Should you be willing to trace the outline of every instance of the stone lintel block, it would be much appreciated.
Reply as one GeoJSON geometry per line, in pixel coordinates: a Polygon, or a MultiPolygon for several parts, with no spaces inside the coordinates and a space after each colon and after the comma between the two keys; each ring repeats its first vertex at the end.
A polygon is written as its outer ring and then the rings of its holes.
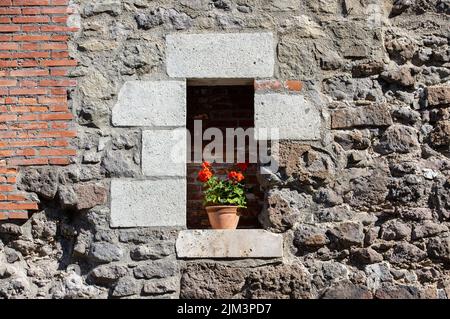
{"type": "Polygon", "coordinates": [[[145,176],[186,176],[186,128],[181,128],[173,130],[146,130],[142,132],[142,171],[145,176]]]}
{"type": "Polygon", "coordinates": [[[182,258],[278,258],[283,256],[283,239],[280,234],[276,234],[260,229],[238,229],[236,230],[184,230],[180,232],[176,244],[177,257],[182,258]]]}
{"type": "Polygon", "coordinates": [[[174,127],[185,126],[186,116],[186,81],[172,81],[128,81],[124,83],[118,95],[118,99],[112,111],[112,123],[116,126],[137,126],[160,127],[174,127]]]}
{"type": "Polygon", "coordinates": [[[272,33],[265,32],[263,33],[215,33],[193,34],[171,34],[166,37],[167,55],[167,72],[170,77],[189,78],[247,78],[272,77],[274,73],[275,55],[275,41],[272,33]]]}
{"type": "Polygon", "coordinates": [[[186,181],[183,177],[179,179],[136,180],[124,179],[113,179],[111,182],[111,219],[110,223],[111,227],[147,227],[178,226],[185,227],[186,223],[186,181]]]}
{"type": "Polygon", "coordinates": [[[303,140],[307,141],[320,139],[321,125],[321,117],[319,112],[315,105],[305,99],[303,95],[296,94],[274,93],[269,93],[265,94],[255,94],[255,129],[256,139],[263,140],[268,139],[277,140],[303,140]],[[268,136],[263,132],[270,134],[271,130],[278,131],[278,138],[272,134],[268,136]]]}

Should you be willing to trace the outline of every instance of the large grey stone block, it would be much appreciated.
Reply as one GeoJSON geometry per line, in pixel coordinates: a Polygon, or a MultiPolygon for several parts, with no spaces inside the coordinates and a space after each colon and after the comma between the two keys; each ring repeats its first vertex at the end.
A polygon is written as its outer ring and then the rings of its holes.
{"type": "Polygon", "coordinates": [[[186,116],[186,85],[185,81],[126,81],[123,85],[118,95],[118,100],[112,111],[112,121],[114,126],[141,126],[160,127],[171,126],[175,127],[180,126],[185,126],[186,116]]]}
{"type": "Polygon", "coordinates": [[[275,42],[272,33],[211,33],[207,34],[171,34],[166,37],[167,53],[167,74],[172,77],[195,78],[245,78],[272,77],[274,72],[275,46],[275,42]]]}
{"type": "Polygon", "coordinates": [[[186,129],[180,128],[181,129],[169,130],[147,130],[142,132],[142,170],[144,175],[149,176],[186,176],[186,129]]]}
{"type": "Polygon", "coordinates": [[[316,140],[320,138],[321,122],[320,114],[317,108],[310,102],[305,99],[304,96],[296,94],[270,93],[266,94],[255,94],[254,107],[255,105],[255,133],[257,139],[271,139],[265,137],[262,133],[266,129],[270,134],[270,130],[278,130],[278,139],[299,140],[316,140]]]}
{"type": "Polygon", "coordinates": [[[237,230],[185,230],[180,232],[176,244],[176,250],[178,258],[275,258],[282,257],[283,253],[283,239],[281,235],[272,233],[259,229],[239,229],[237,230]]]}
{"type": "Polygon", "coordinates": [[[111,227],[140,227],[163,226],[185,226],[186,222],[186,181],[182,179],[139,180],[115,179],[111,180],[111,227]]]}

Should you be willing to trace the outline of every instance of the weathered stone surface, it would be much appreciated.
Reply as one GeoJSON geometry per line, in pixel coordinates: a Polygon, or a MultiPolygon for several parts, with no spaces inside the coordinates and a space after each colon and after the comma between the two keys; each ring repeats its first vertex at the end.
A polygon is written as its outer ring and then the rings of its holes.
{"type": "Polygon", "coordinates": [[[411,235],[411,227],[407,224],[403,222],[400,220],[395,219],[387,222],[382,225],[381,230],[381,238],[385,240],[400,240],[405,238],[409,238],[411,235]]]}
{"type": "Polygon", "coordinates": [[[384,286],[378,289],[375,293],[375,298],[378,299],[417,299],[418,297],[419,292],[417,288],[418,287],[400,285],[402,286],[386,285],[384,285],[384,286]]]}
{"type": "Polygon", "coordinates": [[[315,140],[320,137],[321,121],[319,112],[315,105],[308,101],[302,95],[272,94],[255,94],[255,131],[257,139],[269,139],[266,134],[270,134],[272,129],[278,130],[278,138],[271,138],[274,139],[306,140],[315,140]],[[265,128],[269,131],[264,131],[265,128]]]}
{"type": "Polygon", "coordinates": [[[420,239],[422,238],[434,236],[447,231],[449,230],[447,226],[442,224],[435,223],[431,221],[426,220],[423,224],[419,225],[415,225],[412,232],[412,238],[415,239],[420,239]]]}
{"type": "Polygon", "coordinates": [[[301,225],[295,230],[294,235],[294,245],[300,249],[304,248],[308,249],[313,248],[317,249],[328,244],[330,241],[326,235],[326,230],[312,225],[301,225]]]}
{"type": "Polygon", "coordinates": [[[139,279],[143,279],[162,278],[173,276],[178,273],[178,267],[176,261],[177,260],[167,259],[160,260],[150,261],[144,264],[139,264],[133,271],[135,277],[139,279]]]}
{"type": "Polygon", "coordinates": [[[275,45],[272,33],[250,33],[228,34],[171,34],[166,36],[167,54],[167,72],[171,77],[192,78],[245,78],[272,77],[274,72],[274,53],[275,45]]]}
{"type": "Polygon", "coordinates": [[[88,276],[94,283],[99,284],[107,285],[118,280],[120,278],[124,276],[128,273],[128,269],[124,266],[118,265],[100,265],[95,268],[90,272],[88,276]]]}
{"type": "Polygon", "coordinates": [[[368,289],[363,286],[354,284],[347,280],[343,281],[337,283],[328,289],[322,294],[321,298],[324,299],[372,299],[372,294],[368,289]]]}
{"type": "Polygon", "coordinates": [[[4,234],[16,236],[19,236],[23,234],[23,232],[20,226],[15,224],[9,223],[2,223],[4,224],[0,224],[0,234],[4,234]]]}
{"type": "Polygon", "coordinates": [[[431,86],[427,88],[427,96],[428,106],[434,106],[450,104],[450,86],[446,85],[438,85],[436,86],[431,86]]]}
{"type": "Polygon", "coordinates": [[[450,262],[450,237],[443,238],[435,237],[430,240],[427,246],[427,250],[430,257],[438,259],[448,263],[450,262]]]}
{"type": "Polygon", "coordinates": [[[386,105],[382,104],[369,104],[371,105],[362,106],[354,108],[350,108],[340,109],[333,111],[331,115],[332,121],[331,125],[333,129],[349,128],[353,127],[366,126],[388,126],[392,124],[392,119],[389,110],[386,105]]]}
{"type": "Polygon", "coordinates": [[[86,6],[83,13],[86,16],[91,16],[97,14],[103,13],[107,13],[113,16],[115,16],[119,15],[122,11],[122,5],[120,0],[100,0],[93,3],[91,3],[86,6]]]}
{"type": "Polygon", "coordinates": [[[145,282],[143,288],[143,293],[149,295],[159,295],[177,292],[179,289],[180,282],[178,277],[168,277],[170,278],[157,279],[153,279],[146,281],[145,282]]]}
{"type": "Polygon", "coordinates": [[[367,265],[364,270],[367,276],[366,283],[367,287],[372,291],[376,290],[381,287],[382,283],[391,282],[393,281],[393,277],[391,273],[389,263],[385,262],[375,264],[367,265]]]}
{"type": "Polygon", "coordinates": [[[413,86],[415,82],[414,76],[411,74],[411,70],[410,68],[406,66],[401,66],[403,67],[394,67],[381,73],[380,77],[386,81],[393,84],[396,84],[407,87],[413,86]]]}
{"type": "Polygon", "coordinates": [[[302,265],[295,264],[293,265],[286,265],[262,267],[250,272],[249,276],[246,279],[246,292],[245,290],[242,296],[246,298],[267,299],[274,298],[307,299],[311,298],[311,279],[310,275],[302,265]]]}
{"type": "Polygon", "coordinates": [[[372,264],[380,262],[383,260],[383,256],[377,252],[373,249],[369,247],[370,248],[363,248],[354,250],[351,255],[353,261],[354,261],[359,264],[372,264]]]}
{"type": "Polygon", "coordinates": [[[130,251],[130,255],[133,260],[138,260],[159,259],[170,255],[175,253],[174,247],[174,243],[171,241],[165,240],[167,241],[156,241],[150,244],[142,245],[137,246],[130,251]]]}
{"type": "Polygon", "coordinates": [[[142,171],[145,176],[186,176],[186,129],[179,129],[177,130],[147,130],[142,132],[142,171]]]}
{"type": "Polygon", "coordinates": [[[177,126],[185,126],[186,102],[186,85],[184,81],[129,81],[124,83],[118,95],[118,100],[112,111],[112,123],[116,126],[149,126],[154,127],[177,126]]]}
{"type": "Polygon", "coordinates": [[[46,199],[51,199],[55,197],[58,187],[58,171],[54,168],[43,167],[38,169],[32,168],[26,169],[21,172],[21,177],[19,183],[19,187],[24,190],[35,193],[41,196],[46,199]]]}
{"type": "Polygon", "coordinates": [[[120,279],[119,279],[112,291],[112,296],[115,297],[122,297],[129,296],[140,293],[140,284],[139,284],[131,277],[124,277],[120,279]]]}
{"type": "Polygon", "coordinates": [[[95,261],[101,263],[108,263],[114,261],[118,261],[122,258],[123,254],[123,250],[116,245],[106,242],[97,242],[92,244],[90,249],[89,256],[95,261]]]}
{"type": "Polygon", "coordinates": [[[236,298],[240,296],[245,283],[245,277],[244,270],[240,268],[227,267],[218,263],[214,264],[202,263],[188,263],[182,273],[180,297],[187,299],[197,299],[226,298],[236,298]],[[213,283],[213,285],[207,284],[209,283],[213,283]]]}
{"type": "Polygon", "coordinates": [[[77,197],[77,209],[80,210],[91,208],[105,203],[107,199],[107,192],[106,188],[102,185],[96,184],[76,184],[74,187],[74,191],[77,197]]]}
{"type": "Polygon", "coordinates": [[[180,232],[176,244],[176,250],[178,258],[267,258],[282,257],[283,253],[283,240],[281,235],[273,234],[263,230],[249,229],[239,229],[235,230],[186,230],[180,232]],[[261,245],[262,241],[266,244],[261,245]]]}
{"type": "Polygon", "coordinates": [[[416,246],[412,244],[406,242],[402,242],[395,245],[394,249],[388,257],[388,259],[391,263],[398,264],[415,262],[419,262],[427,257],[427,253],[416,246]]]}
{"type": "Polygon", "coordinates": [[[341,247],[346,248],[353,246],[363,246],[364,236],[362,224],[358,223],[350,222],[346,222],[340,224],[333,229],[329,230],[328,234],[332,237],[332,241],[341,247]]]}
{"type": "Polygon", "coordinates": [[[134,17],[140,29],[148,30],[159,25],[163,25],[169,29],[182,30],[190,28],[193,24],[192,18],[184,12],[180,12],[174,9],[159,8],[152,11],[148,14],[144,13],[139,13],[134,17]]]}
{"type": "Polygon", "coordinates": [[[431,134],[431,141],[434,146],[439,147],[446,147],[450,146],[450,120],[445,120],[447,121],[440,121],[437,123],[435,128],[431,134]]]}
{"type": "Polygon", "coordinates": [[[378,153],[383,154],[389,154],[394,152],[401,153],[406,153],[414,151],[419,149],[418,134],[414,128],[400,124],[396,124],[391,126],[385,131],[380,140],[380,142],[375,148],[378,153]]]}
{"type": "Polygon", "coordinates": [[[134,227],[139,226],[143,227],[158,226],[183,226],[186,222],[185,212],[186,206],[186,185],[184,180],[172,179],[138,181],[140,180],[121,180],[115,179],[111,181],[111,227],[134,227]]]}
{"type": "Polygon", "coordinates": [[[311,197],[295,191],[286,189],[274,189],[267,193],[267,206],[260,215],[259,218],[265,228],[275,232],[282,232],[292,228],[295,223],[300,219],[306,221],[310,221],[312,218],[312,214],[314,207],[311,197]]]}

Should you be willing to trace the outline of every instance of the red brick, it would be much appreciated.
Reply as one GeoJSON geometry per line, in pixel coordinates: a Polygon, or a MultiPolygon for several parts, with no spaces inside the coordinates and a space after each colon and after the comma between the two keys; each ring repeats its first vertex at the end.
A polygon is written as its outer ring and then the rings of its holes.
{"type": "Polygon", "coordinates": [[[0,50],[17,50],[19,49],[19,45],[16,43],[4,42],[0,42],[0,50]]]}
{"type": "Polygon", "coordinates": [[[12,76],[21,77],[40,76],[46,76],[50,73],[49,72],[48,70],[40,69],[34,69],[36,70],[30,69],[22,70],[18,69],[20,70],[14,70],[10,72],[11,77],[12,76]]]}
{"type": "Polygon", "coordinates": [[[11,6],[12,4],[12,0],[0,0],[0,7],[3,6],[11,6]]]}
{"type": "Polygon", "coordinates": [[[25,15],[34,15],[41,14],[41,8],[23,8],[22,10],[22,14],[25,15]]]}
{"type": "Polygon", "coordinates": [[[47,0],[13,0],[13,4],[16,6],[32,6],[49,5],[51,1],[47,0]]]}
{"type": "Polygon", "coordinates": [[[4,80],[0,79],[0,86],[6,87],[7,86],[16,86],[17,82],[16,80],[4,80]]]}
{"type": "MultiPolygon", "coordinates": [[[[15,8],[11,7],[11,8],[0,7],[0,15],[17,15],[21,14],[21,9],[19,8],[15,8]]],[[[0,5],[1,7],[1,3],[0,5]]]]}
{"type": "Polygon", "coordinates": [[[49,148],[47,149],[41,149],[39,153],[42,156],[72,156],[76,155],[76,150],[72,149],[55,149],[49,148]]]}
{"type": "Polygon", "coordinates": [[[0,114],[0,122],[16,121],[15,120],[17,119],[17,115],[13,114],[0,114]]]}
{"type": "Polygon", "coordinates": [[[48,120],[46,121],[57,120],[69,120],[73,119],[73,115],[69,113],[51,113],[49,114],[41,114],[39,118],[42,120],[48,120]]]}
{"type": "Polygon", "coordinates": [[[56,42],[53,42],[49,43],[41,43],[39,46],[39,50],[67,50],[68,47],[66,43],[56,42]]]}
{"type": "Polygon", "coordinates": [[[35,165],[47,165],[48,163],[48,159],[46,158],[41,158],[23,159],[19,159],[13,158],[8,161],[8,165],[18,165],[22,166],[35,165]]]}
{"type": "Polygon", "coordinates": [[[12,18],[13,23],[46,23],[50,21],[50,20],[49,16],[17,16],[12,18]]]}
{"type": "Polygon", "coordinates": [[[68,59],[64,59],[60,60],[45,60],[40,63],[43,66],[75,66],[77,65],[77,61],[68,59]]]}
{"type": "Polygon", "coordinates": [[[303,87],[303,83],[301,81],[295,80],[288,80],[286,81],[285,82],[285,86],[288,90],[295,91],[301,91],[302,87],[303,87]]]}
{"type": "Polygon", "coordinates": [[[17,61],[8,61],[10,60],[4,61],[0,60],[0,67],[6,68],[13,67],[17,67],[18,65],[17,61]]]}
{"type": "Polygon", "coordinates": [[[0,16],[0,23],[4,24],[11,23],[11,18],[2,16],[0,16]]]}
{"type": "Polygon", "coordinates": [[[19,32],[21,29],[21,27],[16,25],[0,25],[0,32],[6,33],[7,31],[8,33],[15,32],[19,32]]]}
{"type": "Polygon", "coordinates": [[[40,86],[49,87],[67,87],[74,86],[77,84],[76,80],[41,80],[39,83],[40,86]]]}
{"type": "Polygon", "coordinates": [[[9,212],[8,214],[8,218],[11,219],[28,219],[29,215],[28,212],[24,211],[19,211],[17,212],[9,212]]]}
{"type": "Polygon", "coordinates": [[[8,195],[7,196],[7,200],[10,201],[22,201],[26,200],[26,197],[24,195],[16,194],[10,194],[8,195]]]}
{"type": "Polygon", "coordinates": [[[13,155],[14,153],[14,151],[12,150],[0,150],[0,157],[9,157],[13,155]]]}
{"type": "Polygon", "coordinates": [[[0,185],[0,191],[3,192],[9,192],[13,191],[13,186],[11,185],[0,185]]]}
{"type": "Polygon", "coordinates": [[[49,164],[54,165],[69,165],[70,163],[70,159],[66,158],[50,158],[49,160],[49,164]]]}
{"type": "Polygon", "coordinates": [[[8,218],[8,213],[2,212],[0,212],[0,220],[7,220],[8,218]]]}
{"type": "Polygon", "coordinates": [[[17,89],[17,88],[15,89],[10,89],[10,94],[13,95],[45,95],[47,94],[47,90],[46,89],[38,88],[21,88],[17,89]]]}

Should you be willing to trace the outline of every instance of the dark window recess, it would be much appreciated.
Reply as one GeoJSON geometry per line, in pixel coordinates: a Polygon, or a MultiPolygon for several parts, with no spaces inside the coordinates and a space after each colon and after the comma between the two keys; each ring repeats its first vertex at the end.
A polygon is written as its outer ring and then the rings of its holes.
{"type": "MultiPolygon", "coordinates": [[[[225,128],[245,128],[254,127],[254,86],[187,86],[187,127],[191,134],[191,153],[194,149],[194,139],[193,134],[194,120],[202,120],[202,130],[212,127],[220,128],[225,138],[225,128]]],[[[210,228],[207,215],[203,208],[201,183],[196,180],[197,173],[202,163],[187,163],[187,226],[191,229],[210,228]]],[[[261,228],[257,218],[262,208],[264,195],[260,188],[256,176],[257,164],[251,164],[246,175],[246,184],[250,189],[248,193],[248,209],[242,209],[238,228],[261,228]]],[[[223,172],[234,164],[213,164],[216,171],[223,172]]],[[[248,160],[248,149],[249,143],[247,138],[246,145],[246,160],[248,160]]],[[[203,141],[203,147],[210,143],[212,141],[203,141]]],[[[235,140],[235,152],[238,144],[235,140]]],[[[194,158],[192,153],[190,158],[194,158]]]]}

